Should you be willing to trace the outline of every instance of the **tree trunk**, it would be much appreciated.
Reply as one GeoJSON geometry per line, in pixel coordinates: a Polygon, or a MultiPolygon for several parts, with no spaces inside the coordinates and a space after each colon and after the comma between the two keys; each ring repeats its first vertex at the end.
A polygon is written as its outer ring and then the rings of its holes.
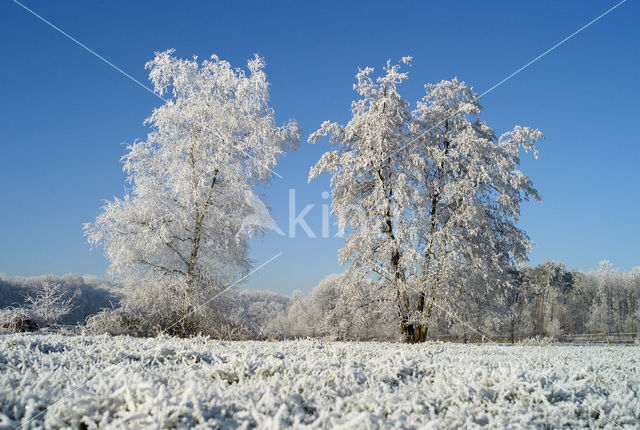
{"type": "Polygon", "coordinates": [[[407,321],[403,321],[401,325],[401,332],[404,336],[405,342],[410,343],[418,343],[426,341],[427,337],[428,329],[428,324],[432,309],[432,303],[429,303],[426,307],[426,312],[423,321],[420,323],[410,323],[407,321]]]}
{"type": "Polygon", "coordinates": [[[403,320],[401,323],[401,333],[403,334],[405,343],[413,343],[414,334],[415,332],[415,325],[411,323],[410,324],[407,320],[403,320]]]}

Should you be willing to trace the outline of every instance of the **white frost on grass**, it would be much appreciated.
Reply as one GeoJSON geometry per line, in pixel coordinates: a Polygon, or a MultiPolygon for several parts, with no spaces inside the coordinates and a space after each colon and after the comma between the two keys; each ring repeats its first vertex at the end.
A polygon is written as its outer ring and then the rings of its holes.
{"type": "Polygon", "coordinates": [[[315,428],[376,428],[573,427],[637,428],[640,424],[640,354],[637,346],[513,346],[428,343],[415,345],[384,343],[327,343],[316,341],[264,342],[220,342],[203,338],[185,339],[168,338],[144,339],[125,337],[12,334],[0,336],[0,428],[61,428],[198,428],[241,427],[277,428],[287,426],[315,428]]]}

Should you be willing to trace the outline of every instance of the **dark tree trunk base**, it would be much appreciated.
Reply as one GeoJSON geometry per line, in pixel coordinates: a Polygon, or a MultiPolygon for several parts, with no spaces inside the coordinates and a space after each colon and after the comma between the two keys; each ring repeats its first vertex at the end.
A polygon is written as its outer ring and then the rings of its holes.
{"type": "Polygon", "coordinates": [[[404,338],[404,342],[409,343],[419,343],[427,341],[427,324],[412,324],[404,322],[401,325],[401,332],[404,338]]]}

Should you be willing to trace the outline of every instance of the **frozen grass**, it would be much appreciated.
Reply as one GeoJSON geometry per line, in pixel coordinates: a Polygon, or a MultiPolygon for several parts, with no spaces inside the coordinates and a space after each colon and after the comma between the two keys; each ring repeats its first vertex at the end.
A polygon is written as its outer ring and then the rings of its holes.
{"type": "Polygon", "coordinates": [[[199,428],[240,427],[378,428],[531,427],[576,427],[637,428],[640,424],[640,349],[636,346],[516,346],[448,344],[330,343],[315,341],[265,342],[223,342],[197,338],[188,340],[171,338],[141,339],[125,337],[10,334],[0,336],[0,427],[50,428],[199,428]]]}

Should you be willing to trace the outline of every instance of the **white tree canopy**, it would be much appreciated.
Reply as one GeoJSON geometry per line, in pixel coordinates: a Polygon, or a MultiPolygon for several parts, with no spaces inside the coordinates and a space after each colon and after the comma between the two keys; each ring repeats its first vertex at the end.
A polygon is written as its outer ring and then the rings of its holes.
{"type": "Polygon", "coordinates": [[[137,141],[127,147],[128,152],[122,159],[131,187],[123,199],[116,198],[106,204],[94,223],[85,225],[85,231],[91,244],[104,244],[105,252],[111,263],[109,271],[127,276],[150,278],[182,291],[186,296],[218,290],[227,285],[237,274],[248,271],[247,238],[259,231],[261,223],[257,218],[268,216],[253,190],[257,184],[267,182],[280,155],[287,149],[295,149],[300,137],[299,128],[293,120],[282,126],[275,125],[273,110],[268,106],[269,94],[263,59],[256,56],[248,62],[248,71],[233,69],[229,63],[214,56],[203,62],[174,58],[172,49],[158,54],[146,65],[156,93],[167,98],[166,103],[155,110],[146,121],[153,129],[145,141],[137,141]]]}
{"type": "MultiPolygon", "coordinates": [[[[472,88],[456,79],[426,86],[426,95],[412,112],[397,88],[408,76],[397,66],[388,62],[383,76],[372,79],[373,68],[360,69],[354,88],[361,98],[352,104],[352,117],[347,126],[326,122],[308,140],[313,143],[327,134],[332,147],[311,170],[310,179],[324,173],[331,173],[333,212],[338,218],[341,232],[349,232],[339,256],[342,263],[351,263],[349,272],[361,277],[373,272],[386,279],[390,294],[396,297],[402,331],[413,340],[423,340],[432,306],[448,301],[462,289],[459,279],[473,275],[486,279],[496,277],[516,261],[525,261],[529,243],[526,233],[516,226],[522,201],[529,198],[540,199],[529,178],[518,169],[520,149],[536,151],[535,142],[544,136],[537,130],[518,126],[498,138],[490,127],[478,118],[482,109],[472,88]]],[[[408,63],[411,57],[404,57],[403,62],[408,63]]]]}

